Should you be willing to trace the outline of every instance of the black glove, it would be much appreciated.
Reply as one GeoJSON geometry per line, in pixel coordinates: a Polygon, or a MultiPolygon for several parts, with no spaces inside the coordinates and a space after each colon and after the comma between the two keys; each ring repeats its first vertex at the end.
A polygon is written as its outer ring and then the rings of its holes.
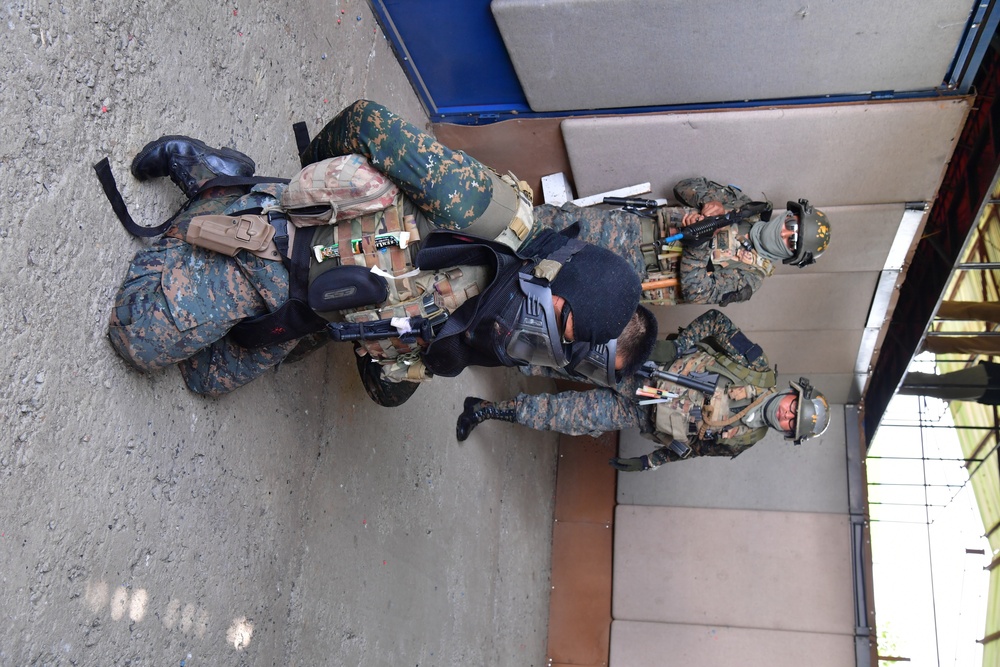
{"type": "Polygon", "coordinates": [[[614,457],[609,460],[609,464],[618,471],[633,472],[643,471],[650,469],[648,456],[644,455],[643,456],[631,458],[624,458],[614,457]]]}
{"type": "Polygon", "coordinates": [[[738,290],[732,291],[725,294],[720,298],[718,305],[723,307],[733,303],[743,302],[749,300],[753,293],[753,292],[749,285],[744,285],[738,290]]]}

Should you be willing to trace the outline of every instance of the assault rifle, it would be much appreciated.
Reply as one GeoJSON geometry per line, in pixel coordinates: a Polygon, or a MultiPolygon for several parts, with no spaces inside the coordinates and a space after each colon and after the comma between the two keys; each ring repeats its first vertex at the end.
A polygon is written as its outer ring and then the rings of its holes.
{"type": "Polygon", "coordinates": [[[384,340],[396,337],[408,345],[421,339],[428,343],[432,340],[449,317],[448,311],[435,306],[432,296],[426,295],[423,304],[428,317],[418,316],[388,318],[370,321],[348,322],[331,322],[326,325],[326,331],[334,341],[384,340]]]}
{"type": "MultiPolygon", "coordinates": [[[[716,230],[738,223],[755,216],[759,216],[762,221],[769,221],[773,206],[768,202],[750,202],[742,207],[718,216],[709,216],[694,224],[683,228],[677,233],[664,238],[662,243],[666,244],[677,241],[700,242],[710,238],[716,230]]],[[[667,206],[667,199],[651,199],[628,197],[605,197],[602,203],[612,205],[621,206],[623,210],[646,217],[655,218],[652,209],[667,206]]]]}
{"type": "Polygon", "coordinates": [[[640,216],[652,218],[656,217],[652,210],[664,206],[668,203],[666,199],[650,199],[630,197],[604,197],[603,202],[605,204],[619,206],[626,211],[640,216]]]}
{"type": "Polygon", "coordinates": [[[688,242],[699,242],[708,239],[719,229],[725,228],[732,224],[736,224],[758,215],[763,222],[771,219],[772,205],[768,202],[750,202],[742,207],[718,216],[709,216],[696,223],[683,228],[677,233],[667,237],[661,242],[665,244],[680,240],[688,242]]]}
{"type": "Polygon", "coordinates": [[[666,371],[661,371],[655,362],[648,361],[636,372],[640,376],[646,378],[652,377],[667,380],[681,386],[703,392],[709,396],[714,393],[720,376],[714,373],[694,372],[688,375],[682,375],[666,371]]]}

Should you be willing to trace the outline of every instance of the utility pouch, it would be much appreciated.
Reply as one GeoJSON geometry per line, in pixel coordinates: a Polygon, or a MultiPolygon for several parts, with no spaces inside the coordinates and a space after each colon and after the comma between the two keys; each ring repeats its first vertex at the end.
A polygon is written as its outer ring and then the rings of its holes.
{"type": "Polygon", "coordinates": [[[310,281],[308,288],[308,305],[319,313],[349,309],[384,302],[388,297],[388,286],[387,281],[364,266],[350,265],[342,265],[320,274],[310,281]]]}
{"type": "Polygon", "coordinates": [[[252,253],[265,259],[278,259],[277,250],[271,243],[276,231],[264,215],[246,215],[236,216],[214,215],[205,215],[192,218],[185,239],[188,243],[230,256],[234,256],[242,249],[246,249],[252,253]]]}

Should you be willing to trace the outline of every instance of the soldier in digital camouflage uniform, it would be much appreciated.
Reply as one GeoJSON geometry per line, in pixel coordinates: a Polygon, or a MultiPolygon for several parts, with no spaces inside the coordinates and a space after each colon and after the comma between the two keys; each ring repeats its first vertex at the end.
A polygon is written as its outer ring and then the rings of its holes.
{"type": "MultiPolygon", "coordinates": [[[[210,214],[235,215],[277,199],[281,185],[234,186],[200,192],[206,182],[218,176],[251,176],[256,168],[251,159],[231,149],[213,149],[189,137],[168,136],[147,145],[132,162],[132,173],[140,180],[168,175],[193,200],[162,237],[136,256],[116,300],[109,327],[110,340],[124,358],[143,371],[178,363],[188,387],[200,394],[220,395],[248,382],[286,358],[300,340],[249,349],[235,344],[226,333],[246,318],[277,309],[286,301],[289,290],[288,274],[283,264],[240,251],[233,257],[192,246],[183,241],[194,216],[210,214]]],[[[530,231],[530,206],[524,224],[525,198],[512,181],[506,181],[464,154],[451,152],[379,105],[361,100],[340,113],[303,152],[303,164],[350,152],[367,155],[402,185],[410,211],[420,215],[430,227],[458,230],[485,229],[517,246],[539,236],[530,231]]],[[[604,330],[620,318],[621,304],[600,298],[604,330]]],[[[638,280],[628,268],[613,270],[636,284],[634,311],[638,301],[638,280]]],[[[576,332],[588,329],[588,320],[578,316],[576,332]]],[[[594,266],[608,267],[591,252],[587,256],[594,266]]],[[[623,261],[604,250],[594,249],[618,263],[623,261]]],[[[577,300],[577,311],[584,312],[586,303],[577,300]]],[[[558,278],[552,283],[554,295],[558,293],[558,278]]]]}
{"type": "Polygon", "coordinates": [[[775,375],[760,347],[752,343],[720,310],[709,310],[682,329],[676,339],[663,341],[652,356],[657,368],[685,377],[716,383],[711,392],[684,386],[676,381],[632,376],[616,387],[537,395],[520,394],[513,400],[491,403],[470,396],[457,423],[457,439],[465,440],[478,423],[491,419],[513,422],[538,430],[549,430],[572,435],[593,435],[635,427],[643,436],[662,445],[652,453],[631,459],[612,459],[611,464],[619,470],[633,471],[653,469],[663,463],[693,456],[737,456],[765,436],[769,428],[777,428],[796,443],[821,434],[829,424],[829,406],[824,396],[812,388],[804,377],[782,392],[777,389],[775,375]],[[636,391],[645,388],[666,393],[663,402],[641,406],[636,391]]]}
{"type": "Polygon", "coordinates": [[[802,267],[815,261],[829,245],[830,231],[827,217],[803,200],[788,203],[789,209],[783,218],[764,222],[759,215],[750,215],[738,226],[717,231],[709,243],[669,243],[661,254],[652,241],[709,216],[722,215],[753,202],[736,186],[724,186],[704,178],[691,178],[678,182],[673,193],[681,205],[658,208],[656,221],[622,210],[609,210],[566,203],[560,207],[542,205],[534,209],[536,224],[557,229],[579,221],[582,240],[620,253],[635,266],[645,282],[678,277],[680,295],[675,287],[651,287],[644,291],[643,302],[650,305],[670,305],[678,302],[725,305],[748,300],[773,272],[773,263],[780,260],[802,267]]]}
{"type": "MultiPolygon", "coordinates": [[[[446,226],[474,219],[503,198],[502,214],[508,218],[517,205],[509,203],[510,181],[505,184],[493,171],[461,152],[452,151],[377,103],[361,100],[348,107],[315,138],[303,157],[304,163],[347,152],[362,154],[422,207],[450,217],[435,222],[446,226]],[[440,201],[458,207],[453,213],[447,206],[435,207],[440,201]]],[[[684,302],[724,304],[748,300],[773,270],[772,262],[781,260],[801,267],[813,262],[829,245],[830,229],[825,215],[803,200],[788,203],[787,215],[765,222],[755,216],[715,233],[710,242],[684,245],[679,262],[680,288],[684,302]]],[[[627,260],[644,280],[664,277],[660,269],[668,268],[671,278],[677,274],[676,261],[670,266],[654,265],[658,259],[650,257],[649,240],[662,237],[664,232],[745,206],[752,201],[737,188],[695,177],[676,184],[675,195],[684,206],[660,208],[657,224],[627,211],[579,207],[569,203],[559,207],[547,205],[534,207],[532,233],[543,227],[561,229],[578,224],[580,240],[615,251],[627,260]]],[[[563,409],[576,414],[593,413],[594,407],[586,397],[565,395],[558,402],[563,409]]],[[[674,288],[655,288],[643,293],[643,303],[668,304],[677,301],[674,288]]],[[[519,413],[527,420],[533,415],[544,422],[546,407],[539,401],[525,401],[519,413]]],[[[533,366],[521,368],[528,374],[566,377],[559,372],[533,366]]],[[[516,214],[526,218],[523,206],[516,214]]]]}
{"type": "MultiPolygon", "coordinates": [[[[135,256],[116,299],[109,323],[109,338],[118,352],[138,370],[149,371],[177,363],[187,386],[196,393],[215,396],[234,390],[285,359],[298,341],[294,341],[253,349],[239,347],[224,336],[238,321],[278,307],[288,298],[288,274],[281,262],[269,261],[243,251],[232,257],[187,244],[183,239],[192,218],[199,215],[218,214],[240,209],[246,197],[245,188],[217,188],[200,195],[174,222],[165,234],[135,256]]],[[[254,162],[227,155],[211,164],[196,159],[175,172],[190,176],[177,184],[190,196],[198,193],[199,186],[219,174],[247,176],[254,174],[254,162]]],[[[141,152],[133,164],[133,172],[140,180],[168,174],[144,171],[146,157],[141,152]]]]}

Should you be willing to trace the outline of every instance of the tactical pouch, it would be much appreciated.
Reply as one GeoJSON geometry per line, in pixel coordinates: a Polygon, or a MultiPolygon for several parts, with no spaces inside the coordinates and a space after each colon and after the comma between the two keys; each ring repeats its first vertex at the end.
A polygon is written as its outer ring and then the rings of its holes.
{"type": "Polygon", "coordinates": [[[328,225],[385,209],[398,200],[399,192],[395,184],[384,175],[373,168],[364,156],[354,154],[332,158],[307,165],[290,182],[281,197],[281,207],[295,226],[328,225]]]}
{"type": "Polygon", "coordinates": [[[266,259],[276,259],[270,254],[269,247],[276,231],[265,216],[259,215],[228,216],[224,215],[205,215],[192,218],[185,239],[188,243],[234,257],[243,248],[266,259]]]}
{"type": "Polygon", "coordinates": [[[351,265],[343,265],[321,273],[309,282],[307,302],[311,308],[320,313],[342,310],[380,303],[388,298],[388,288],[387,281],[363,266],[351,265]]]}

